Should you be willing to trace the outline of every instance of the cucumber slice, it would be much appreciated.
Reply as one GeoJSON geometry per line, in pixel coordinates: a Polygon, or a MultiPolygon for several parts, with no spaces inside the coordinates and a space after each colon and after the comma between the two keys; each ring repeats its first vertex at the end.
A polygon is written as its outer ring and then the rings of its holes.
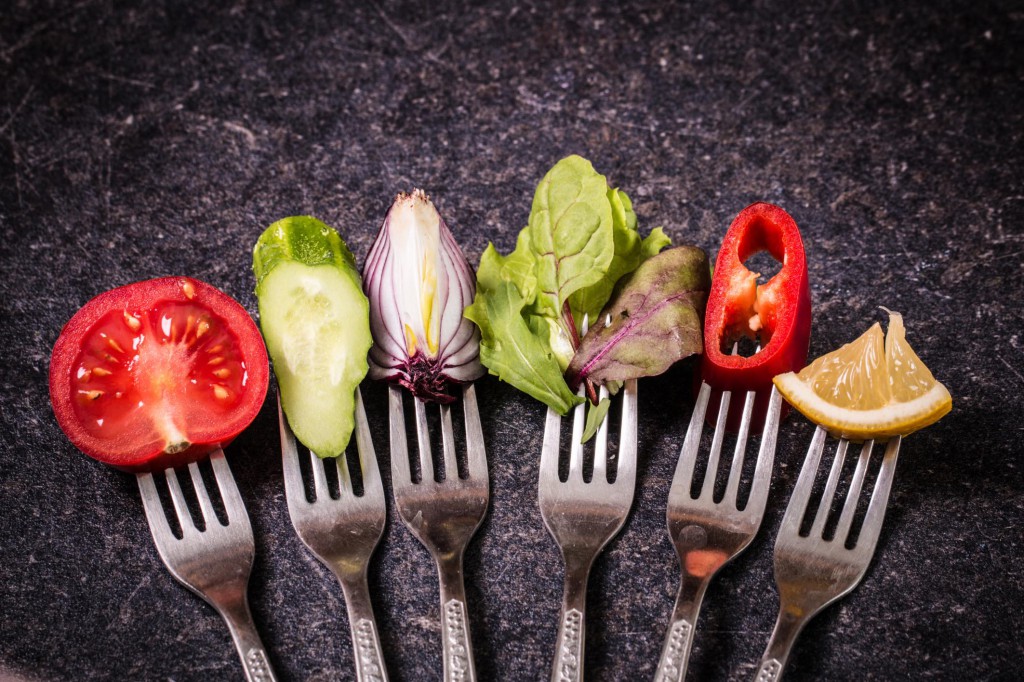
{"type": "Polygon", "coordinates": [[[350,439],[354,424],[354,393],[368,371],[367,354],[372,344],[369,322],[369,308],[353,256],[333,229],[312,217],[292,217],[276,222],[263,233],[254,250],[254,271],[256,275],[261,328],[275,371],[284,412],[297,439],[320,457],[334,457],[343,453],[350,439]]]}

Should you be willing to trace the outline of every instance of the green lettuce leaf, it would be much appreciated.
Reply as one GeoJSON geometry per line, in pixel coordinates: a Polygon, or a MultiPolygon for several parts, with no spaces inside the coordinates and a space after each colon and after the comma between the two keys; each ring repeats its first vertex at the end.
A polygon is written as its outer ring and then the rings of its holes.
{"type": "Polygon", "coordinates": [[[563,379],[561,368],[543,339],[531,329],[522,313],[526,302],[512,282],[502,282],[489,292],[478,291],[473,304],[465,312],[466,316],[481,328],[480,358],[491,373],[564,414],[584,400],[571,392],[563,379]]]}
{"type": "Polygon", "coordinates": [[[608,188],[605,177],[596,172],[590,162],[578,156],[570,156],[557,163],[540,182],[535,194],[528,227],[530,246],[537,260],[538,303],[546,315],[557,318],[562,315],[564,303],[574,292],[597,283],[605,277],[615,252],[611,206],[607,199],[608,188]]]}
{"type": "Polygon", "coordinates": [[[570,299],[570,305],[578,329],[582,329],[583,318],[588,315],[591,324],[597,323],[599,314],[611,296],[616,285],[622,277],[636,269],[643,262],[671,243],[660,227],[655,229],[642,241],[636,228],[637,221],[631,202],[625,193],[617,189],[610,189],[607,195],[612,208],[613,224],[614,255],[604,278],[593,285],[575,292],[570,299]]]}
{"type": "Polygon", "coordinates": [[[498,253],[493,244],[489,244],[482,257],[477,274],[477,290],[494,291],[504,282],[509,282],[515,285],[522,297],[529,302],[534,301],[537,281],[535,274],[536,260],[529,246],[529,233],[524,229],[519,235],[516,248],[510,255],[504,256],[498,253]]]}
{"type": "Polygon", "coordinates": [[[641,244],[641,262],[658,254],[665,248],[671,245],[671,240],[663,231],[661,227],[657,227],[652,230],[646,238],[644,238],[641,244]]]}
{"type": "Polygon", "coordinates": [[[477,274],[477,295],[464,314],[481,328],[481,360],[491,373],[538,399],[563,414],[584,400],[570,391],[562,375],[577,349],[580,324],[587,313],[593,321],[610,298],[618,280],[670,243],[659,227],[642,240],[637,230],[637,218],[627,194],[611,187],[586,159],[573,155],[558,162],[538,184],[527,226],[519,234],[514,252],[504,257],[491,245],[484,251],[477,274]]]}
{"type": "Polygon", "coordinates": [[[610,398],[602,398],[597,405],[592,405],[588,406],[585,428],[581,437],[581,443],[585,443],[593,437],[597,432],[609,410],[611,403],[610,398]]]}
{"type": "Polygon", "coordinates": [[[679,359],[702,351],[702,319],[710,284],[708,262],[705,253],[697,247],[683,246],[668,250],[647,260],[627,278],[613,299],[601,313],[601,320],[609,322],[594,325],[583,340],[566,373],[570,386],[577,387],[586,378],[598,384],[660,374],[679,359]]]}

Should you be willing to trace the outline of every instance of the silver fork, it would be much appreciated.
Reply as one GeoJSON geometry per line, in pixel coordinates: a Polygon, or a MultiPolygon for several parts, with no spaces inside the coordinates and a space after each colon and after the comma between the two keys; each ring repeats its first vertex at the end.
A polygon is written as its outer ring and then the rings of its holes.
{"type": "Polygon", "coordinates": [[[707,468],[697,498],[691,497],[691,489],[711,388],[702,382],[672,482],[666,512],[668,531],[677,553],[681,567],[681,581],[655,678],[656,682],[680,682],[685,676],[700,608],[707,586],[720,569],[744,550],[756,535],[762,521],[769,489],[780,419],[781,397],[774,387],[769,400],[756,465],[747,502],[741,509],[738,504],[738,492],[756,392],[747,391],[724,496],[716,503],[713,497],[731,395],[728,391],[722,393],[716,425],[709,452],[707,468]]]}
{"type": "Polygon", "coordinates": [[[403,408],[403,389],[392,385],[389,389],[389,410],[392,480],[396,505],[403,522],[434,558],[439,575],[440,591],[444,681],[475,682],[476,678],[463,577],[463,557],[465,549],[486,513],[489,497],[488,469],[481,425],[473,384],[466,384],[462,390],[467,452],[467,478],[459,478],[450,405],[440,405],[444,475],[444,480],[435,482],[425,403],[414,397],[420,481],[412,480],[403,408]]]}
{"type": "Polygon", "coordinates": [[[854,520],[874,442],[864,442],[833,537],[825,539],[823,534],[846,456],[848,441],[840,438],[829,475],[809,533],[801,537],[800,526],[807,510],[826,438],[826,431],[818,426],[781,525],[774,549],[774,573],[780,597],[780,611],[769,643],[754,676],[755,682],[775,682],[781,678],[793,644],[806,623],[822,609],[853,590],[863,578],[875,550],[885,513],[901,441],[899,437],[889,439],[860,530],[853,548],[847,548],[850,530],[854,520]]]}
{"type": "Polygon", "coordinates": [[[239,492],[222,451],[218,449],[209,457],[227,517],[227,524],[223,526],[217,517],[197,464],[189,464],[188,469],[206,529],[200,530],[194,523],[177,476],[173,469],[167,469],[164,473],[177,520],[183,536],[180,540],[173,533],[164,512],[153,475],[149,473],[139,474],[137,478],[148,524],[161,559],[176,579],[215,608],[227,624],[249,682],[269,682],[275,679],[264,648],[254,625],[247,598],[247,587],[255,552],[252,528],[239,492]]]}
{"type": "MultiPolygon", "coordinates": [[[[575,407],[568,477],[564,483],[559,480],[559,451],[561,418],[556,411],[548,409],[539,475],[539,505],[544,523],[561,550],[565,566],[563,598],[551,678],[552,682],[575,682],[583,679],[585,640],[586,589],[590,570],[595,558],[623,526],[633,501],[635,488],[637,449],[637,380],[627,380],[623,388],[622,409],[617,472],[614,482],[609,482],[607,471],[607,443],[608,417],[601,425],[596,436],[593,474],[590,483],[584,482],[582,437],[585,405],[575,407]]],[[[600,398],[608,398],[607,389],[602,386],[600,398]]]]}
{"type": "Polygon", "coordinates": [[[325,471],[326,462],[311,451],[308,455],[313,478],[314,500],[308,501],[300,467],[300,457],[294,436],[278,403],[279,421],[286,496],[291,520],[298,536],[315,557],[335,574],[342,588],[347,607],[355,664],[356,677],[359,682],[385,682],[387,677],[367,582],[367,566],[385,528],[386,508],[382,483],[361,395],[357,388],[355,410],[355,436],[362,474],[362,496],[355,496],[345,454],[337,457],[332,464],[336,468],[339,487],[339,499],[331,498],[325,471]]]}

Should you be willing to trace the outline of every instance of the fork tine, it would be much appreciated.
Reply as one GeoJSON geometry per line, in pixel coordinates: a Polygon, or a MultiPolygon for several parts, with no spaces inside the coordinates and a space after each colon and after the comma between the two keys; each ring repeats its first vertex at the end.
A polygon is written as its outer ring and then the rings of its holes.
{"type": "Polygon", "coordinates": [[[210,498],[197,463],[192,461],[188,466],[190,474],[205,523],[208,525],[212,523],[220,523],[217,518],[210,498]]]}
{"type": "MultiPolygon", "coordinates": [[[[326,477],[324,460],[317,456],[314,452],[310,451],[309,456],[314,483],[315,497],[317,501],[327,501],[331,497],[326,477]]],[[[343,453],[339,458],[344,457],[343,453]]]]}
{"type": "Polygon", "coordinates": [[[558,466],[560,439],[561,417],[556,411],[549,407],[546,416],[544,438],[542,449],[540,467],[540,475],[549,477],[549,480],[556,480],[558,475],[558,466]]]}
{"type": "Polygon", "coordinates": [[[819,426],[814,434],[799,476],[790,498],[778,535],[779,540],[787,536],[794,536],[798,534],[801,521],[809,501],[824,446],[826,435],[826,430],[819,426]]]}
{"type": "Polygon", "coordinates": [[[699,497],[703,499],[711,499],[715,481],[717,476],[719,461],[725,433],[725,428],[731,396],[731,391],[723,391],[721,395],[718,415],[714,432],[706,471],[699,497]]]}
{"type": "Polygon", "coordinates": [[[782,399],[778,389],[773,386],[761,438],[760,447],[746,507],[746,509],[754,511],[760,516],[763,512],[769,491],[781,414],[781,407],[782,399]]]}
{"type": "Polygon", "coordinates": [[[154,478],[152,473],[137,474],[138,482],[144,507],[145,514],[151,530],[157,542],[158,550],[167,542],[175,539],[159,497],[154,478]]]}
{"type": "Polygon", "coordinates": [[[454,480],[459,478],[459,474],[456,459],[453,426],[450,405],[440,405],[443,459],[445,471],[444,476],[446,480],[454,480]]]}
{"type": "Polygon", "coordinates": [[[227,519],[230,524],[240,523],[249,526],[249,520],[236,483],[231,472],[222,449],[218,449],[209,456],[214,472],[221,498],[224,504],[227,519]]]}
{"type": "Polygon", "coordinates": [[[339,500],[345,497],[354,495],[354,491],[347,458],[346,453],[342,452],[339,456],[334,458],[339,490],[339,500]]]}
{"type": "Polygon", "coordinates": [[[278,396],[279,429],[282,453],[282,462],[287,502],[290,508],[300,504],[309,504],[306,493],[299,462],[299,454],[296,441],[281,407],[280,396],[278,396]]]}
{"type": "Polygon", "coordinates": [[[421,474],[421,481],[435,480],[430,442],[427,417],[425,404],[423,400],[413,397],[417,435],[417,441],[421,474]]]}
{"type": "MultiPolygon", "coordinates": [[[[573,411],[573,423],[570,450],[570,455],[568,480],[575,476],[582,482],[583,458],[583,445],[581,442],[583,433],[586,403],[585,402],[576,406],[573,411]]],[[[581,386],[580,395],[583,391],[581,386]]]]}
{"type": "MultiPolygon", "coordinates": [[[[594,463],[592,481],[602,481],[607,482],[607,446],[608,424],[610,417],[606,414],[596,436],[594,463]]],[[[602,385],[600,389],[599,398],[599,402],[608,399],[609,395],[608,389],[602,385]]]]}
{"type": "Polygon", "coordinates": [[[747,391],[746,396],[730,468],[729,476],[723,501],[729,501],[735,504],[737,499],[739,482],[741,477],[743,465],[756,393],[755,391],[747,391]]]}
{"type": "Polygon", "coordinates": [[[471,383],[463,386],[463,405],[465,424],[467,455],[467,466],[469,477],[474,478],[485,479],[488,473],[487,468],[486,454],[480,417],[475,392],[475,386],[471,383]]]}
{"type": "Polygon", "coordinates": [[[863,444],[858,461],[840,517],[834,537],[838,541],[845,543],[848,534],[854,518],[866,474],[867,466],[870,460],[874,442],[870,440],[863,444]]]}
{"type": "Polygon", "coordinates": [[[637,464],[638,436],[637,429],[638,412],[637,401],[637,380],[631,379],[626,381],[623,389],[622,410],[616,481],[617,486],[624,485],[631,490],[635,490],[635,483],[637,464]]]}
{"type": "Polygon", "coordinates": [[[407,439],[404,417],[402,388],[391,385],[389,389],[389,413],[390,451],[393,485],[406,485],[411,484],[411,473],[407,439]]]}
{"type": "Polygon", "coordinates": [[[829,514],[844,464],[849,441],[844,438],[839,440],[826,485],[819,503],[813,524],[810,531],[810,537],[817,538],[822,536],[824,527],[829,514]]]}
{"type": "Polygon", "coordinates": [[[886,510],[891,487],[894,477],[895,469],[901,443],[901,436],[895,436],[888,441],[882,464],[876,479],[870,502],[862,524],[855,551],[870,558],[874,553],[886,510]]]}
{"type": "Polygon", "coordinates": [[[382,486],[379,468],[370,432],[364,404],[361,395],[361,391],[357,388],[356,392],[355,431],[357,449],[359,456],[359,463],[363,485],[364,496],[382,490],[382,486]]]}
{"type": "Polygon", "coordinates": [[[702,382],[694,407],[677,463],[671,485],[670,498],[683,495],[688,499],[690,495],[690,489],[703,429],[703,424],[711,390],[707,383],[702,382]]]}
{"type": "Polygon", "coordinates": [[[187,506],[182,489],[173,468],[166,468],[164,473],[179,525],[182,531],[183,535],[188,535],[190,531],[198,530],[195,525],[187,506]]]}

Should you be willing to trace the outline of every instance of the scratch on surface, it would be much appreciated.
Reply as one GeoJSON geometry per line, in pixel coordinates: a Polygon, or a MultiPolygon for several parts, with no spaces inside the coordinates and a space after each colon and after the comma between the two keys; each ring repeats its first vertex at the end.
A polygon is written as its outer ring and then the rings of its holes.
{"type": "Polygon", "coordinates": [[[427,44],[424,39],[417,40],[413,32],[394,21],[387,11],[377,3],[373,3],[373,7],[390,30],[400,38],[404,46],[408,51],[420,54],[429,61],[445,66],[448,64],[440,58],[451,48],[452,40],[450,34],[443,43],[430,50],[424,50],[427,44]]]}
{"type": "Polygon", "coordinates": [[[146,587],[150,584],[153,571],[149,571],[143,578],[122,604],[115,619],[111,619],[108,623],[105,629],[108,630],[115,625],[115,621],[122,624],[126,623],[130,620],[128,611],[129,605],[135,596],[142,588],[146,587]]]}
{"type": "Polygon", "coordinates": [[[10,114],[7,120],[0,128],[0,134],[3,134],[14,121],[33,93],[36,85],[32,83],[18,104],[10,114]]]}
{"type": "Polygon", "coordinates": [[[1010,363],[1004,358],[1002,356],[998,356],[998,359],[1019,379],[1024,383],[1024,375],[1010,363]]]}
{"type": "Polygon", "coordinates": [[[230,121],[224,121],[223,126],[229,130],[243,135],[249,148],[254,149],[257,147],[256,136],[251,130],[241,124],[230,121]]]}
{"type": "Polygon", "coordinates": [[[20,39],[11,45],[0,50],[0,60],[8,64],[12,63],[12,59],[16,53],[27,47],[37,35],[59,20],[95,3],[88,1],[77,3],[73,6],[53,15],[29,28],[20,39]]]}
{"type": "Polygon", "coordinates": [[[846,203],[867,191],[868,187],[867,185],[862,185],[842,192],[830,205],[830,208],[834,213],[838,207],[846,203]]]}
{"type": "Polygon", "coordinates": [[[96,74],[101,78],[110,81],[133,85],[147,89],[152,89],[156,87],[153,83],[149,82],[104,72],[96,74]]]}

